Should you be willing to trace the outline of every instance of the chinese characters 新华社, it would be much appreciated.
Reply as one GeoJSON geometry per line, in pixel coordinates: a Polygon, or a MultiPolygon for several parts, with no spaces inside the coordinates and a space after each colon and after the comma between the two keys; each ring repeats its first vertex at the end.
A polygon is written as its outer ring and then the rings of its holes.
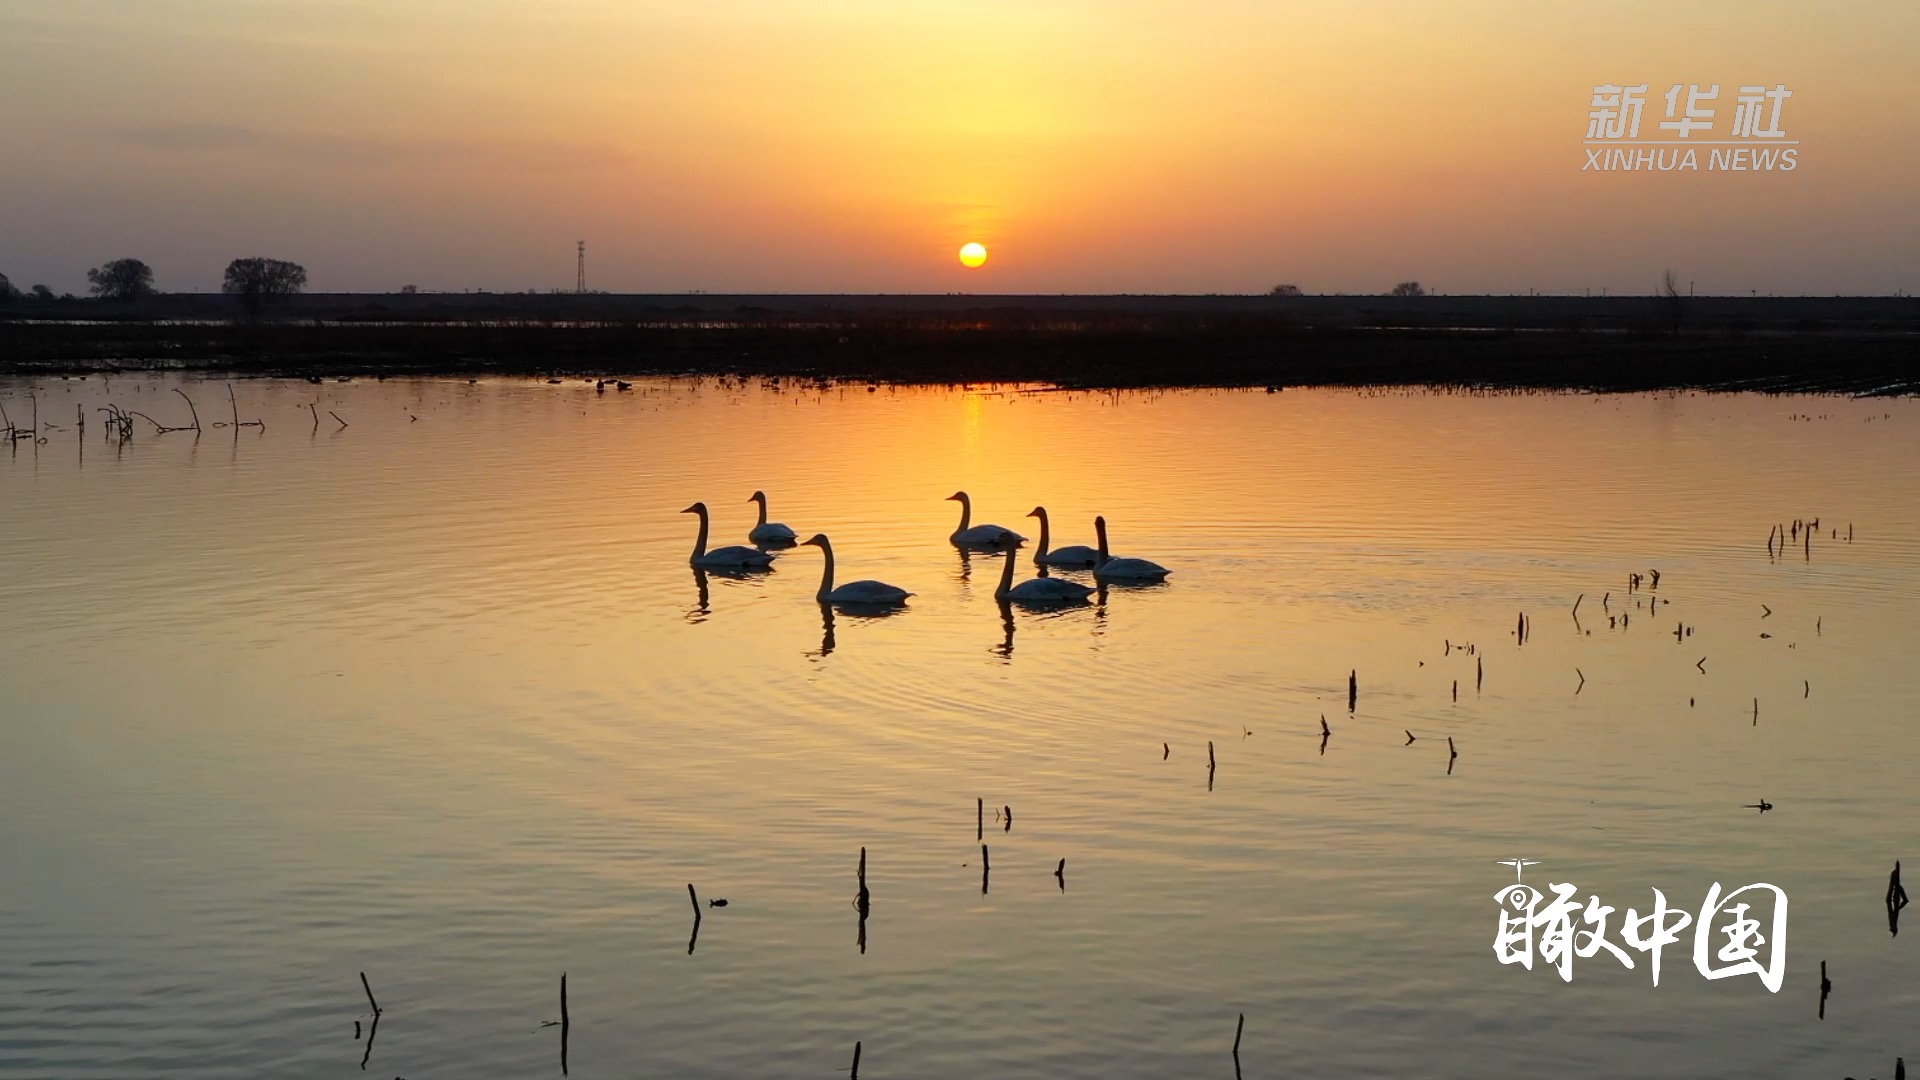
{"type": "MultiPolygon", "coordinates": [[[[1638,140],[1649,84],[1628,85],[1607,83],[1593,86],[1586,138],[1590,141],[1638,140]]],[[[1740,86],[1736,99],[1730,134],[1735,139],[1783,140],[1787,133],[1780,125],[1783,103],[1794,94],[1782,83],[1770,89],[1760,85],[1740,86]]],[[[1659,129],[1673,132],[1674,140],[1687,140],[1697,131],[1710,131],[1717,111],[1702,103],[1719,99],[1721,85],[1675,84],[1663,96],[1666,119],[1659,122],[1659,129]]]]}

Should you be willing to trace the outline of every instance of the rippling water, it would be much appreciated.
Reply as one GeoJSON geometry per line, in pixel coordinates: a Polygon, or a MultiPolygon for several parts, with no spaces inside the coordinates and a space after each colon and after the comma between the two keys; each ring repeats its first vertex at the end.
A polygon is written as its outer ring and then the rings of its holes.
{"type": "Polygon", "coordinates": [[[858,1039],[866,1078],[1228,1076],[1237,1014],[1245,1076],[1610,1077],[1885,1075],[1914,1044],[1916,930],[1890,937],[1881,900],[1894,859],[1920,859],[1912,703],[1920,696],[1919,413],[1911,403],[1715,396],[1607,397],[1324,392],[1104,394],[655,382],[601,395],[580,381],[237,382],[237,433],[220,382],[99,378],[0,384],[10,417],[60,425],[0,456],[0,1076],[346,1077],[442,1077],[558,1075],[560,974],[568,974],[572,1076],[821,1077],[845,1074],[858,1039]],[[1786,986],[1700,978],[1685,939],[1667,953],[1661,984],[1603,957],[1576,962],[1572,983],[1494,959],[1495,903],[1515,856],[1539,860],[1527,882],[1571,881],[1615,906],[1697,908],[1710,883],[1775,882],[1792,897],[1786,986]],[[1026,510],[1045,503],[1059,543],[1090,543],[1095,513],[1111,521],[1115,548],[1176,569],[1164,587],[1114,590],[1086,609],[1004,616],[991,597],[1001,563],[952,550],[956,487],[990,520],[1034,534],[1026,510]],[[714,507],[716,543],[743,542],[758,488],[780,521],[832,535],[843,578],[880,577],[917,593],[904,613],[822,619],[816,550],[797,548],[759,577],[698,579],[687,567],[696,498],[714,507]],[[205,430],[109,440],[94,409],[109,402],[183,424],[191,394],[205,430]],[[1771,527],[1817,516],[1820,535],[1770,559],[1771,527]],[[864,954],[852,899],[862,846],[873,897],[864,954]],[[370,1056],[352,1029],[371,1020],[361,970],[385,1009],[370,1056]],[[690,954],[688,882],[713,898],[690,954]],[[984,799],[992,871],[983,888],[975,799],[984,799]],[[1835,985],[1824,1021],[1816,1017],[1822,959],[1835,985]]]}

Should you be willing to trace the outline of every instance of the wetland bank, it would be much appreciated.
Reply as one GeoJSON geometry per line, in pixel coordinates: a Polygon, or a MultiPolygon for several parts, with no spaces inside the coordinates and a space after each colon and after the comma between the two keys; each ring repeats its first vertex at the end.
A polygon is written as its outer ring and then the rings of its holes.
{"type": "Polygon", "coordinates": [[[1893,395],[1920,391],[1920,302],[1909,297],[1357,296],[911,296],[450,294],[318,295],[295,297],[261,321],[241,319],[231,297],[166,295],[121,305],[81,301],[0,308],[0,372],[55,374],[110,370],[195,370],[297,376],[380,375],[719,375],[951,385],[1014,381],[1086,388],[1198,386],[1434,386],[1634,392],[1683,389],[1893,395]]]}

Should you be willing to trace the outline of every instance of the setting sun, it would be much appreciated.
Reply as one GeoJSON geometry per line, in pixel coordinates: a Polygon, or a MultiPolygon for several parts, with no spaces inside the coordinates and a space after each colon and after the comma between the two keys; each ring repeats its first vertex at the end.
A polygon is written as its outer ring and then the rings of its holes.
{"type": "Polygon", "coordinates": [[[986,262],[988,255],[986,247],[979,242],[968,242],[960,248],[958,257],[961,263],[968,268],[978,268],[986,262]]]}

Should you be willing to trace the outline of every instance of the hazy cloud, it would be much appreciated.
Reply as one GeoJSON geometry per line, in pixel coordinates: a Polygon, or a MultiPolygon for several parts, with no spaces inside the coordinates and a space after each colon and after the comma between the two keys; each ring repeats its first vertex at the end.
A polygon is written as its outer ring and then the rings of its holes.
{"type": "Polygon", "coordinates": [[[231,153],[338,168],[402,167],[419,164],[455,164],[478,168],[551,171],[622,167],[632,162],[629,156],[611,147],[502,138],[485,140],[393,135],[279,131],[238,125],[194,123],[167,123],[119,129],[108,136],[116,144],[159,153],[195,155],[231,153]]]}

